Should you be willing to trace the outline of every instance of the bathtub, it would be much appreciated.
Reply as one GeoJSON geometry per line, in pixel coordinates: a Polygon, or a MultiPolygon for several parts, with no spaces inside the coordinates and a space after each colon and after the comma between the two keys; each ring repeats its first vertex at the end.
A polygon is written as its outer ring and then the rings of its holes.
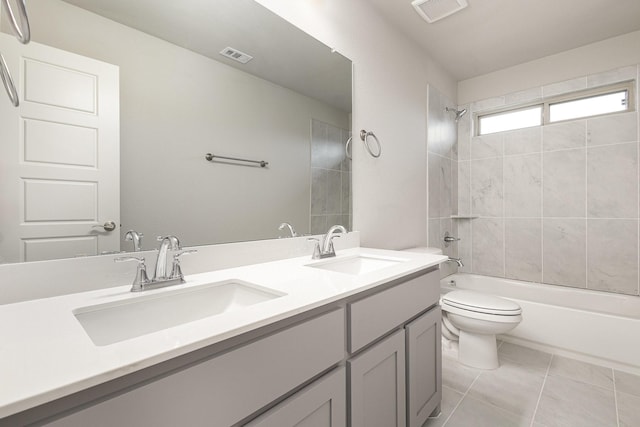
{"type": "Polygon", "coordinates": [[[441,293],[463,289],[486,293],[506,298],[517,302],[523,309],[523,320],[519,326],[500,338],[506,341],[581,360],[635,373],[640,375],[640,297],[519,281],[515,280],[470,274],[454,274],[441,279],[441,293]]]}

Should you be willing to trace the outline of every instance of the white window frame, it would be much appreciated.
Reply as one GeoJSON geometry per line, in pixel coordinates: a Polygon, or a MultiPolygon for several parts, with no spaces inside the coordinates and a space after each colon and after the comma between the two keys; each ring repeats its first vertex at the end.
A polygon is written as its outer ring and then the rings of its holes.
{"type": "MultiPolygon", "coordinates": [[[[635,88],[635,80],[630,80],[624,82],[573,92],[552,97],[535,102],[486,111],[474,114],[474,136],[483,136],[481,133],[480,118],[522,110],[538,106],[542,107],[542,115],[541,126],[571,121],[582,120],[594,117],[598,117],[616,114],[621,114],[636,111],[635,88]],[[627,108],[622,111],[618,111],[564,120],[550,121],[550,106],[554,104],[583,99],[613,93],[622,91],[627,91],[627,108]]],[[[508,132],[523,129],[528,129],[532,127],[526,127],[503,132],[508,132]]],[[[490,135],[501,132],[490,133],[485,135],[490,135]]]]}

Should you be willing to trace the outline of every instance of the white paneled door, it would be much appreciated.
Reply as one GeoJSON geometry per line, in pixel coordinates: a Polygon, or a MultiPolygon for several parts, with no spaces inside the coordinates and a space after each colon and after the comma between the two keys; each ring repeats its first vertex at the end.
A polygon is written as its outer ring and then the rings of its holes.
{"type": "Polygon", "coordinates": [[[4,56],[20,96],[19,108],[13,107],[3,92],[0,96],[0,262],[35,261],[97,254],[119,250],[119,70],[116,66],[32,42],[27,45],[20,44],[11,36],[0,34],[0,51],[4,56]],[[104,226],[113,221],[115,229],[104,226]]]}

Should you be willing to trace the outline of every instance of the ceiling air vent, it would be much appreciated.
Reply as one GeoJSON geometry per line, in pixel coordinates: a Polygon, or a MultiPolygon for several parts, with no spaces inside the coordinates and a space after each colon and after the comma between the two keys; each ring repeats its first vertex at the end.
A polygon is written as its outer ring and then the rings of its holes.
{"type": "Polygon", "coordinates": [[[468,6],[467,0],[413,0],[412,5],[420,16],[429,23],[435,22],[461,10],[468,6]]]}
{"type": "Polygon", "coordinates": [[[254,58],[249,55],[231,47],[227,47],[220,52],[222,55],[239,62],[245,64],[254,58]]]}

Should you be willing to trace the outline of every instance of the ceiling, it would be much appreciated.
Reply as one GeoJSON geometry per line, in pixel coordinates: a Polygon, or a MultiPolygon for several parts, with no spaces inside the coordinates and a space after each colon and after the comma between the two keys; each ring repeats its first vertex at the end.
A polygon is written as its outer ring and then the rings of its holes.
{"type": "Polygon", "coordinates": [[[463,80],[627,33],[640,30],[640,0],[468,0],[469,6],[461,11],[432,24],[427,23],[415,11],[411,5],[411,0],[368,0],[391,25],[422,47],[431,57],[453,75],[456,80],[463,80]]]}
{"type": "Polygon", "coordinates": [[[319,100],[347,112],[351,112],[351,62],[341,55],[252,0],[192,0],[170,1],[146,0],[64,0],[69,3],[226,64],[230,66],[319,100]],[[224,57],[218,53],[227,47],[231,47],[251,55],[254,59],[245,64],[224,57]]]}

